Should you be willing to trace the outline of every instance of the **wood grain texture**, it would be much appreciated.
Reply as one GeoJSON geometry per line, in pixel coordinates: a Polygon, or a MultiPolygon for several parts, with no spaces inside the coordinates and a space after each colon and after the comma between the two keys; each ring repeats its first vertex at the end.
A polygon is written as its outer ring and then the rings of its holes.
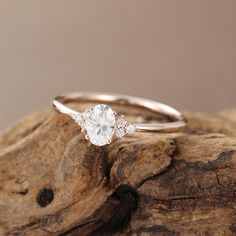
{"type": "MultiPolygon", "coordinates": [[[[189,126],[183,133],[163,134],[139,133],[122,139],[104,147],[95,147],[85,140],[78,127],[69,117],[52,112],[49,108],[30,115],[4,132],[0,136],[0,235],[61,235],[66,236],[79,235],[166,235],[170,236],[181,235],[236,235],[236,110],[227,111],[214,115],[184,112],[189,121],[189,126]]],[[[130,115],[127,119],[134,120],[134,116],[130,115]]],[[[147,120],[152,121],[147,114],[147,120]]]]}

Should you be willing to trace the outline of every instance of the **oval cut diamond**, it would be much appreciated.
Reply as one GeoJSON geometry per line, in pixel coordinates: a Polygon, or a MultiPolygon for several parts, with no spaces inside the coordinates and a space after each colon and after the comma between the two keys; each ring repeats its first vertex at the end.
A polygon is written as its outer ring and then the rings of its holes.
{"type": "Polygon", "coordinates": [[[89,139],[94,145],[101,146],[108,144],[111,139],[112,139],[114,132],[115,122],[116,122],[114,113],[112,109],[108,106],[103,104],[100,104],[95,106],[88,112],[89,114],[85,121],[85,126],[89,139]]]}

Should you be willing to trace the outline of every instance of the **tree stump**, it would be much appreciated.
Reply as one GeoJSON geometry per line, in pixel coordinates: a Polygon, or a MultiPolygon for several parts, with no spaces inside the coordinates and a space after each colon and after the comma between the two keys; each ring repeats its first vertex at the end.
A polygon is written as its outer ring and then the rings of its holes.
{"type": "MultiPolygon", "coordinates": [[[[227,111],[212,115],[184,112],[190,124],[182,133],[165,134],[161,133],[138,133],[126,137],[107,146],[97,147],[86,141],[79,128],[69,117],[54,112],[50,109],[46,109],[37,113],[30,115],[0,135],[0,235],[49,235],[78,236],[89,235],[166,235],[170,236],[181,235],[236,235],[236,110],[227,111]]],[[[135,116],[126,114],[127,120],[134,120],[135,116]]],[[[83,109],[81,105],[72,104],[74,108],[83,109]]],[[[145,119],[151,122],[150,115],[146,114],[145,119]]],[[[162,116],[156,119],[163,120],[162,116]]]]}

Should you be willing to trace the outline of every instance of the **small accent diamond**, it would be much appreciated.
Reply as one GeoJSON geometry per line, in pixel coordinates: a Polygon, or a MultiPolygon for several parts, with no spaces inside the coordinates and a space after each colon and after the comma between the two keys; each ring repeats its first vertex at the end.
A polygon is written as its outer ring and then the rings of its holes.
{"type": "Polygon", "coordinates": [[[115,131],[115,136],[119,139],[120,139],[126,134],[124,129],[119,129],[118,127],[115,131]]]}
{"type": "Polygon", "coordinates": [[[134,132],[136,128],[134,125],[130,124],[129,124],[126,129],[127,134],[130,134],[134,132]]]}
{"type": "Polygon", "coordinates": [[[74,119],[77,124],[81,125],[81,123],[83,119],[83,114],[82,113],[78,113],[78,114],[74,116],[74,119]]]}
{"type": "Polygon", "coordinates": [[[116,125],[118,128],[123,128],[129,123],[123,118],[125,117],[120,117],[118,120],[117,118],[116,125]]]}
{"type": "Polygon", "coordinates": [[[83,131],[87,130],[85,128],[85,113],[78,113],[74,118],[75,122],[81,127],[82,131],[83,131]]]}
{"type": "Polygon", "coordinates": [[[126,132],[125,128],[128,122],[125,120],[123,116],[119,118],[118,118],[116,122],[115,136],[119,139],[121,139],[126,133],[126,132]]]}

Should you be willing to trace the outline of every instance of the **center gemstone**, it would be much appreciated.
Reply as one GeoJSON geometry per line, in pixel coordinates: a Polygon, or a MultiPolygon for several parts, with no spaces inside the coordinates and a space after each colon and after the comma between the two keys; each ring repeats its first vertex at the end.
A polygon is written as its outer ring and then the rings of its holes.
{"type": "Polygon", "coordinates": [[[115,115],[112,109],[108,106],[103,104],[101,104],[94,106],[88,113],[85,121],[85,125],[87,133],[89,139],[94,145],[101,146],[108,144],[111,140],[113,136],[114,132],[115,122],[116,122],[115,115]]]}

